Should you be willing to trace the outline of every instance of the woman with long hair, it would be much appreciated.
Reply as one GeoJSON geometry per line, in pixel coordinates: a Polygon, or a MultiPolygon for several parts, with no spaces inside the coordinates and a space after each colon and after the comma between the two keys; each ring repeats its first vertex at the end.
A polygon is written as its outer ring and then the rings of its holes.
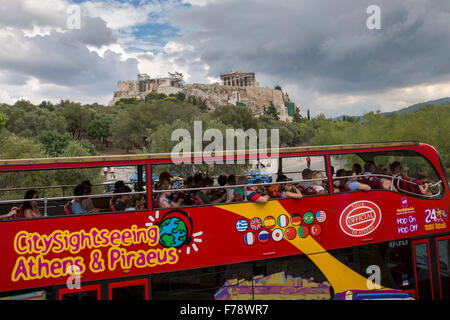
{"type": "MultiPolygon", "coordinates": [[[[33,218],[42,217],[42,215],[39,210],[37,201],[26,201],[28,202],[24,202],[21,209],[25,218],[33,218]]],[[[28,190],[25,195],[24,199],[35,199],[39,198],[39,196],[38,191],[37,191],[33,189],[32,190],[28,190]]]]}

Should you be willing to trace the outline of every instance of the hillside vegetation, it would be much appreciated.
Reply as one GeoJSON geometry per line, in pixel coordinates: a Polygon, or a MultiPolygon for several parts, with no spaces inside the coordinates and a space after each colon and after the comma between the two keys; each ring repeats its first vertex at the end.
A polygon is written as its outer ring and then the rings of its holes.
{"type": "MultiPolygon", "coordinates": [[[[257,118],[246,107],[227,105],[209,113],[202,105],[181,96],[167,98],[155,96],[142,101],[125,101],[113,107],[107,107],[96,104],[86,105],[68,101],[52,104],[44,101],[39,105],[34,105],[26,101],[19,101],[13,105],[0,104],[0,159],[94,155],[111,152],[111,148],[123,153],[160,152],[170,152],[179,141],[171,141],[172,132],[176,129],[187,129],[194,136],[193,121],[202,121],[202,130],[213,128],[220,130],[225,138],[226,129],[279,129],[281,146],[318,145],[409,140],[415,140],[433,145],[437,149],[448,172],[450,172],[450,103],[441,104],[436,106],[431,105],[411,112],[384,115],[379,113],[369,113],[364,115],[364,121],[360,121],[358,117],[345,117],[343,121],[327,119],[323,114],[309,120],[296,115],[294,123],[286,123],[278,120],[277,114],[268,108],[266,114],[257,118]]],[[[212,142],[204,142],[205,146],[212,142]]]]}

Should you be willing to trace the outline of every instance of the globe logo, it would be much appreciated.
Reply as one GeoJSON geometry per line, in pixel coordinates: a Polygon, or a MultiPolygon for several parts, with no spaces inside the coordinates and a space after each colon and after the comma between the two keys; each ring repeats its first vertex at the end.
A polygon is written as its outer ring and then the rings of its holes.
{"type": "Polygon", "coordinates": [[[184,221],[177,217],[169,217],[171,218],[164,219],[159,226],[160,230],[160,243],[162,246],[167,248],[172,247],[177,248],[183,245],[187,239],[188,233],[188,229],[184,221]]]}

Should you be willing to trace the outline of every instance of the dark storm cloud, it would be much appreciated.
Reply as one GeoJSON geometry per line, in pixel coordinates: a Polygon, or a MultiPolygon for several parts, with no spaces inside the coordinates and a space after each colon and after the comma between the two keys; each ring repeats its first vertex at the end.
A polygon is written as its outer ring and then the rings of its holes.
{"type": "Polygon", "coordinates": [[[314,90],[324,94],[372,92],[424,83],[428,83],[441,79],[449,79],[450,69],[448,58],[450,51],[450,2],[446,0],[412,0],[406,1],[374,0],[366,1],[334,0],[274,1],[258,0],[238,1],[232,0],[196,7],[179,9],[172,17],[172,23],[183,31],[182,41],[194,46],[201,59],[210,66],[209,76],[215,76],[232,69],[250,70],[270,76],[281,83],[299,85],[308,90],[314,90]],[[369,16],[366,11],[369,5],[378,5],[381,9],[381,30],[369,30],[365,24],[369,16]]]}
{"type": "MultiPolygon", "coordinates": [[[[4,30],[0,35],[0,39],[5,45],[0,48],[0,69],[4,74],[3,81],[11,85],[20,81],[24,83],[31,77],[38,79],[41,84],[54,84],[60,87],[66,87],[91,96],[103,96],[107,94],[111,95],[119,79],[134,79],[138,71],[138,62],[135,58],[122,61],[120,55],[108,51],[101,57],[95,52],[91,52],[87,47],[88,45],[98,47],[111,44],[117,40],[104,21],[100,18],[82,17],[80,29],[69,29],[64,32],[53,31],[46,35],[28,37],[19,29],[4,30]],[[12,74],[16,76],[12,78],[8,77],[12,74]]],[[[77,99],[83,99],[82,95],[77,99]]]]}

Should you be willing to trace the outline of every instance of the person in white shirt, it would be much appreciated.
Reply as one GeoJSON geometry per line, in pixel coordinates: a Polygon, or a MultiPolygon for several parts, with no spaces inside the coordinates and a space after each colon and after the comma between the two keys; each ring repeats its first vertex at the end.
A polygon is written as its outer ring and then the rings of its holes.
{"type": "Polygon", "coordinates": [[[317,179],[321,179],[325,178],[325,176],[322,172],[318,171],[314,171],[314,172],[312,175],[312,180],[313,178],[312,185],[312,186],[317,193],[320,194],[325,194],[326,192],[325,188],[323,186],[323,180],[314,180],[317,179]]]}

